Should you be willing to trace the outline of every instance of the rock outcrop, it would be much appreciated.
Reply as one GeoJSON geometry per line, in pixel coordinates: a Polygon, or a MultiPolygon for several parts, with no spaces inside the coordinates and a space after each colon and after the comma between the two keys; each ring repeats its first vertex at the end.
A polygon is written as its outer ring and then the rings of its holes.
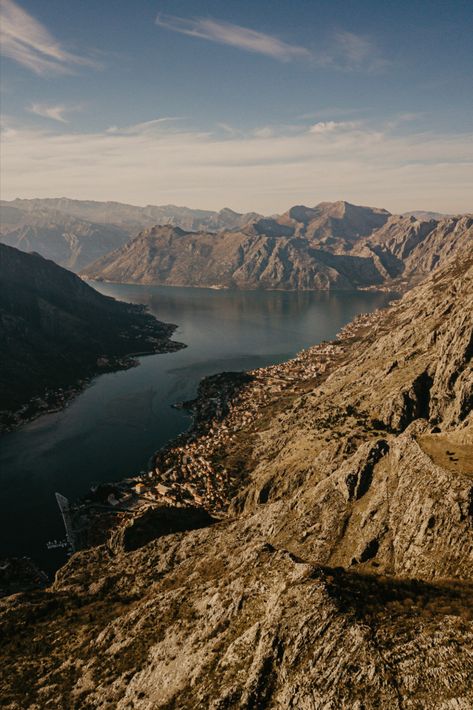
{"type": "Polygon", "coordinates": [[[419,282],[435,269],[441,267],[458,253],[471,247],[473,243],[473,216],[467,215],[456,217],[447,217],[440,220],[420,220],[413,217],[391,217],[382,228],[376,231],[364,245],[359,244],[354,253],[364,254],[375,253],[386,268],[389,275],[395,283],[412,285],[419,282]]]}
{"type": "Polygon", "coordinates": [[[314,347],[287,363],[255,372],[227,395],[226,406],[214,407],[215,417],[195,435],[206,440],[208,459],[237,474],[227,515],[209,527],[162,535],[131,551],[109,543],[74,555],[47,591],[26,592],[1,601],[0,624],[4,650],[1,687],[3,702],[11,710],[30,708],[213,708],[306,708],[310,710],[434,710],[472,707],[473,639],[473,255],[469,249],[389,308],[355,322],[342,332],[337,342],[314,347]]]}

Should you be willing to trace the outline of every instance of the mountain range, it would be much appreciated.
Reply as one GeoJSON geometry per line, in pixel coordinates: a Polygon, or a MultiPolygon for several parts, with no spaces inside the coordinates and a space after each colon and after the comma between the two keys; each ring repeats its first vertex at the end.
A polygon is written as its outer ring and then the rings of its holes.
{"type": "Polygon", "coordinates": [[[90,262],[123,245],[130,240],[131,234],[127,229],[111,224],[97,224],[53,209],[39,208],[29,211],[3,203],[0,206],[0,242],[27,252],[35,252],[70,270],[77,271],[87,266],[90,262]]]}
{"type": "Polygon", "coordinates": [[[158,226],[143,231],[129,243],[94,262],[82,271],[83,277],[118,282],[223,288],[308,290],[349,289],[383,287],[395,288],[420,279],[469,242],[473,235],[473,217],[465,216],[423,220],[412,216],[394,216],[382,209],[356,206],[342,201],[333,203],[321,203],[315,207],[295,206],[282,215],[268,218],[255,218],[239,229],[210,232],[191,232],[172,226],[158,226]]]}
{"type": "Polygon", "coordinates": [[[140,207],[114,202],[100,202],[73,200],[66,198],[44,199],[16,199],[9,202],[0,200],[0,241],[25,251],[35,251],[63,266],[76,272],[100,257],[122,246],[142,229],[157,224],[171,224],[190,230],[207,229],[211,231],[236,228],[257,217],[256,213],[240,214],[227,208],[217,212],[191,209],[169,205],[140,207]]]}
{"type": "MultiPolygon", "coordinates": [[[[42,707],[207,709],[304,708],[308,710],[434,710],[473,707],[473,318],[473,254],[467,239],[466,246],[388,308],[353,321],[336,340],[309,348],[291,361],[238,376],[224,375],[204,381],[194,407],[194,429],[161,452],[140,486],[160,485],[167,495],[179,494],[179,471],[186,471],[183,494],[197,486],[211,521],[182,525],[187,508],[166,503],[167,517],[150,504],[121,521],[101,545],[76,553],[60,571],[51,587],[10,596],[0,602],[0,628],[4,653],[0,691],[7,708],[42,707]],[[212,494],[226,502],[225,512],[212,508],[212,494]],[[165,522],[179,516],[178,532],[165,522]]],[[[393,257],[405,263],[426,238],[455,235],[460,220],[420,228],[414,220],[409,239],[382,215],[384,231],[370,249],[391,247],[393,257]]]]}
{"type": "Polygon", "coordinates": [[[314,207],[294,206],[284,214],[264,217],[255,213],[239,214],[227,208],[216,212],[169,205],[141,207],[119,203],[72,200],[66,198],[1,201],[0,241],[28,252],[34,251],[90,279],[137,283],[221,288],[311,290],[374,288],[402,288],[417,281],[442,263],[471,238],[471,216],[447,216],[419,211],[402,215],[391,215],[387,210],[353,205],[344,201],[320,203],[314,207]]]}

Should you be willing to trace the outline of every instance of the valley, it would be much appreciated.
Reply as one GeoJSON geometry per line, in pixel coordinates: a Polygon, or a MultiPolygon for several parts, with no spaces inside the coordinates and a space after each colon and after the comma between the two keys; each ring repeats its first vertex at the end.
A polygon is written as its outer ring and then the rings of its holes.
{"type": "Polygon", "coordinates": [[[473,271],[471,252],[445,265],[391,306],[356,321],[342,331],[339,340],[309,348],[288,363],[255,370],[239,380],[222,375],[205,381],[193,406],[196,428],[152,461],[147,476],[132,482],[143,503],[111,529],[99,545],[76,553],[58,572],[52,587],[4,599],[0,621],[12,663],[2,690],[12,707],[18,707],[18,685],[21,681],[21,696],[62,706],[77,700],[84,706],[114,706],[224,707],[227,703],[254,703],[289,706],[326,702],[331,707],[355,707],[360,696],[366,708],[390,707],[437,708],[454,697],[467,707],[473,700],[470,688],[472,627],[471,584],[473,561],[470,457],[473,453],[471,434],[473,271]],[[31,661],[24,660],[23,645],[34,642],[41,640],[31,661]],[[55,653],[69,662],[67,677],[58,672],[55,653]],[[83,685],[84,672],[96,678],[95,684],[83,685]],[[186,498],[189,483],[201,498],[186,498]],[[110,653],[114,658],[113,676],[107,671],[110,653]],[[19,640],[13,630],[19,626],[24,630],[19,640]],[[458,468],[444,465],[444,455],[458,468]],[[152,483],[156,497],[147,495],[152,483]]]}

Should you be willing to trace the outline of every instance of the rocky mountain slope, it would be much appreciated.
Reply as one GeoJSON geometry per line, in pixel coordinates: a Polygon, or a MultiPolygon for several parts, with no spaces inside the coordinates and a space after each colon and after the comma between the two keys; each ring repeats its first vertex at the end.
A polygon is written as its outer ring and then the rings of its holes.
{"type": "Polygon", "coordinates": [[[473,218],[467,216],[425,221],[411,217],[390,216],[387,211],[338,202],[319,204],[315,209],[297,205],[279,217],[254,219],[238,231],[222,230],[216,234],[205,232],[192,233],[173,227],[156,227],[142,232],[127,245],[101,258],[82,272],[88,278],[120,282],[230,288],[310,290],[349,289],[392,286],[401,287],[420,279],[470,242],[473,235],[473,218]]]}
{"type": "Polygon", "coordinates": [[[47,407],[51,401],[55,401],[57,388],[63,388],[76,384],[78,379],[106,370],[131,365],[126,356],[133,353],[175,349],[179,345],[168,340],[175,327],[158,322],[141,307],[116,301],[100,294],[83,282],[77,276],[36,254],[27,254],[8,246],[0,244],[0,394],[0,427],[15,423],[17,419],[12,413],[21,409],[20,420],[28,417],[28,412],[47,407]],[[38,397],[32,404],[31,397],[38,397]]]}
{"type": "Polygon", "coordinates": [[[172,224],[191,231],[202,229],[212,231],[237,228],[260,216],[255,213],[240,214],[228,208],[217,211],[194,209],[172,205],[164,205],[160,206],[150,205],[143,207],[116,202],[103,202],[80,200],[75,200],[67,198],[17,199],[1,204],[25,211],[34,213],[43,209],[56,210],[79,219],[98,223],[115,225],[134,232],[140,229],[158,224],[172,224]]]}
{"type": "Polygon", "coordinates": [[[314,248],[307,240],[297,237],[250,235],[242,231],[232,232],[225,231],[213,234],[203,232],[189,233],[174,227],[157,227],[145,231],[123,248],[104,257],[81,272],[85,278],[134,283],[227,288],[259,288],[301,290],[338,288],[347,290],[383,282],[371,258],[349,257],[314,248]]]}
{"type": "Polygon", "coordinates": [[[62,266],[77,272],[100,257],[124,245],[131,237],[130,231],[119,226],[94,223],[51,209],[40,208],[30,211],[12,206],[4,201],[0,206],[0,242],[27,252],[36,252],[62,266]]]}
{"type": "Polygon", "coordinates": [[[472,707],[473,639],[473,257],[471,247],[389,308],[358,320],[344,330],[337,341],[310,348],[290,362],[250,373],[235,388],[207,383],[193,406],[197,417],[194,431],[157,458],[151,477],[172,488],[176,473],[189,477],[211,515],[214,488],[228,509],[211,526],[170,534],[157,514],[155,540],[150,533],[153,511],[146,511],[146,537],[140,531],[140,512],[100,546],[77,553],[59,573],[51,589],[7,597],[1,604],[0,623],[4,649],[1,690],[7,708],[196,708],[306,708],[310,710],[434,710],[472,707]],[[160,463],[172,461],[167,471],[160,463]]]}
{"type": "Polygon", "coordinates": [[[412,284],[421,280],[435,269],[447,263],[454,255],[471,247],[473,243],[473,216],[466,215],[457,217],[447,217],[440,220],[419,220],[414,217],[392,217],[363,244],[359,242],[352,253],[362,256],[372,256],[379,261],[380,270],[385,267],[388,279],[396,279],[403,285],[412,284]]]}

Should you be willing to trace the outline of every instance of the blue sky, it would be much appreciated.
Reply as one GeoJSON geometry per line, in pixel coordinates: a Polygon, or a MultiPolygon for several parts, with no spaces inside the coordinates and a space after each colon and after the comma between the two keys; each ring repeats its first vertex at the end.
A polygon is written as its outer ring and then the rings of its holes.
{"type": "Polygon", "coordinates": [[[473,210],[473,55],[471,2],[422,0],[407,2],[276,0],[210,2],[181,0],[99,2],[90,0],[2,0],[2,130],[2,197],[65,196],[87,199],[113,199],[141,204],[179,203],[195,207],[249,209],[276,213],[297,202],[343,199],[400,211],[418,208],[452,212],[473,210]]]}

